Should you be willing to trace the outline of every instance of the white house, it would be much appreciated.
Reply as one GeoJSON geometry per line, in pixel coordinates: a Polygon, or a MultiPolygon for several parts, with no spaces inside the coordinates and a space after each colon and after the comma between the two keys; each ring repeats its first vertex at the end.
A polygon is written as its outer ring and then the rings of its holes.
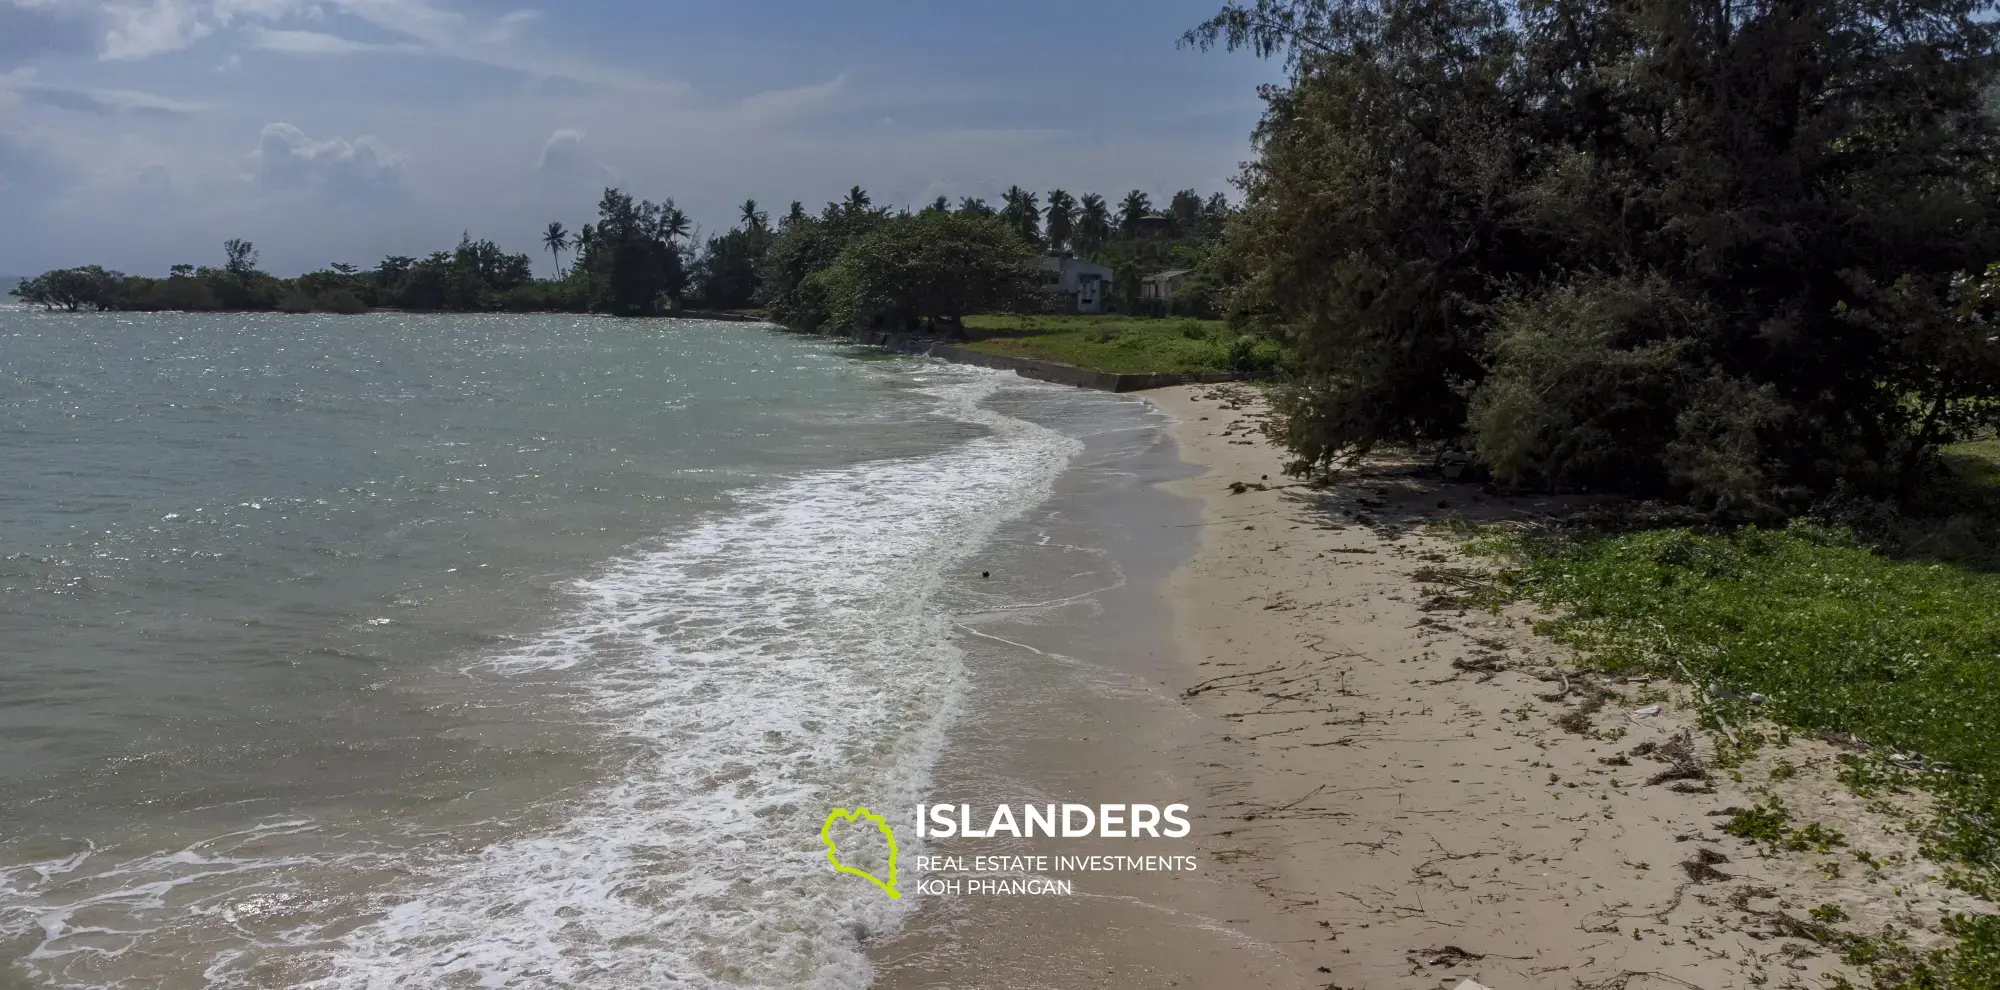
{"type": "Polygon", "coordinates": [[[1095,314],[1104,312],[1104,303],[1112,288],[1113,272],[1111,268],[1068,257],[1050,255],[1043,258],[1044,280],[1043,289],[1053,295],[1067,297],[1073,301],[1073,313],[1095,314]]]}
{"type": "Polygon", "coordinates": [[[1140,300],[1162,303],[1168,302],[1193,273],[1193,270],[1167,270],[1144,278],[1141,282],[1140,300]]]}

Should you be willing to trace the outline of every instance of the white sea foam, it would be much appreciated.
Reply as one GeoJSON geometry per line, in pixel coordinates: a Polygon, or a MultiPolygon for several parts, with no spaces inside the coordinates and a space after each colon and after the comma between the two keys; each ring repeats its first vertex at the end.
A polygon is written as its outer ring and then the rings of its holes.
{"type": "MultiPolygon", "coordinates": [[[[490,846],[474,858],[441,864],[331,951],[315,987],[354,988],[474,985],[485,987],[863,987],[871,977],[858,936],[893,927],[916,900],[890,901],[871,885],[830,871],[817,842],[818,826],[831,806],[906,809],[920,799],[964,677],[947,621],[931,601],[944,575],[1003,522],[1040,500],[1081,444],[1054,431],[985,409],[979,404],[1006,379],[949,370],[930,388],[948,414],[987,427],[988,434],[936,455],[817,473],[743,498],[741,510],[618,563],[575,588],[581,602],[571,619],[523,648],[485,660],[476,672],[564,672],[587,689],[584,716],[616,733],[639,752],[617,782],[585,795],[552,830],[490,846]]],[[[913,837],[903,856],[922,852],[913,837]]]]}
{"type": "MultiPolygon", "coordinates": [[[[205,986],[428,987],[864,987],[871,981],[861,938],[893,928],[917,900],[888,901],[872,884],[831,871],[816,839],[829,807],[909,808],[921,799],[964,679],[949,620],[932,600],[944,576],[1004,522],[1042,500],[1082,443],[983,405],[1001,386],[1039,388],[999,374],[940,368],[926,387],[946,415],[983,427],[985,434],[936,454],[819,472],[740,496],[736,511],[613,563],[578,585],[568,619],[515,649],[482,658],[467,673],[501,687],[520,675],[559,680],[578,689],[577,721],[606,731],[614,749],[635,754],[613,781],[525,817],[560,823],[460,855],[451,839],[404,846],[383,835],[329,834],[327,824],[300,817],[274,819],[196,843],[113,860],[94,848],[0,869],[0,941],[34,946],[20,961],[42,986],[192,986],[191,973],[165,983],[149,958],[207,951],[205,986]]],[[[907,835],[904,861],[924,850],[907,835]]]]}

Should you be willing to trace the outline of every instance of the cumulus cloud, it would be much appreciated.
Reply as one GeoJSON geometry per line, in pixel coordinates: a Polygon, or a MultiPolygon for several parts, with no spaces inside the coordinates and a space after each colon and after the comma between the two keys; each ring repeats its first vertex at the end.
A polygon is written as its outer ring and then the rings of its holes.
{"type": "Polygon", "coordinates": [[[309,191],[342,201],[382,201],[401,197],[404,190],[403,157],[385,148],[374,137],[362,136],[351,142],[337,137],[317,142],[296,126],[278,121],[264,127],[255,157],[254,181],[267,189],[309,191]]]}

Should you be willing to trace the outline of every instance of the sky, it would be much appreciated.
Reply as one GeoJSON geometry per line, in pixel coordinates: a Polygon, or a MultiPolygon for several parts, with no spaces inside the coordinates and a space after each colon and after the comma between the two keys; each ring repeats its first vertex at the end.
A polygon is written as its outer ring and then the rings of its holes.
{"type": "Polygon", "coordinates": [[[1136,187],[1161,202],[1179,188],[1230,191],[1261,107],[1255,89],[1278,69],[1245,55],[1177,50],[1178,35],[1219,8],[1221,0],[727,0],[572,0],[535,7],[482,0],[0,0],[0,276],[89,263],[156,276],[175,263],[220,264],[225,238],[254,240],[266,269],[285,276],[340,260],[369,267],[386,254],[419,255],[452,246],[465,231],[552,264],[537,238],[550,220],[580,228],[607,184],[651,200],[670,196],[709,233],[728,228],[746,197],[777,215],[795,198],[813,209],[859,183],[878,204],[920,205],[939,195],[997,198],[1008,185],[1100,193],[1114,201],[1136,187]]]}

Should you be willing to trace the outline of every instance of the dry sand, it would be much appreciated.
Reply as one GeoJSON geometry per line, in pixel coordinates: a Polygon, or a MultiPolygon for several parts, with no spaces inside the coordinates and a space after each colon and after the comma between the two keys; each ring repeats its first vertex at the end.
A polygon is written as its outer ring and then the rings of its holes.
{"type": "MultiPolygon", "coordinates": [[[[1323,488],[1285,478],[1282,453],[1261,436],[1257,393],[1242,387],[1193,386],[1146,393],[1173,418],[1182,457],[1205,472],[1167,487],[1203,503],[1199,550],[1167,583],[1187,667],[1180,683],[1163,684],[1193,715],[1178,751],[1203,793],[1204,860],[1266,895],[1263,908],[1228,921],[1260,945],[1277,947],[1319,986],[1356,990],[1450,988],[1469,978],[1494,989],[1822,987],[1848,968],[1810,937],[1809,909],[1833,904],[1850,916],[1849,930],[1934,929],[1941,907],[1974,908],[1934,882],[1912,839],[1830,779],[1835,750],[1819,742],[1794,744],[1733,771],[1713,769],[1711,748],[1670,684],[1618,683],[1593,713],[1589,680],[1565,673],[1565,657],[1528,629],[1526,611],[1489,612],[1451,599],[1452,568],[1476,566],[1424,525],[1457,512],[1474,519],[1529,518],[1564,506],[1481,494],[1481,487],[1426,478],[1411,465],[1379,467],[1323,488]],[[1755,806],[1768,791],[1782,795],[1797,817],[1844,831],[1847,842],[1823,852],[1772,852],[1723,835],[1724,809],[1755,806]],[[1689,759],[1630,754],[1643,743],[1672,752],[1684,739],[1689,759]],[[1800,771],[1772,781],[1769,762],[1780,755],[1800,771]],[[1887,864],[1878,870],[1855,858],[1859,849],[1887,864]],[[1681,778],[1694,765],[1709,781],[1681,778]],[[1632,715],[1659,701],[1660,715],[1632,715]]],[[[1193,983],[1221,987],[1277,985],[1218,970],[1193,983]]]]}

